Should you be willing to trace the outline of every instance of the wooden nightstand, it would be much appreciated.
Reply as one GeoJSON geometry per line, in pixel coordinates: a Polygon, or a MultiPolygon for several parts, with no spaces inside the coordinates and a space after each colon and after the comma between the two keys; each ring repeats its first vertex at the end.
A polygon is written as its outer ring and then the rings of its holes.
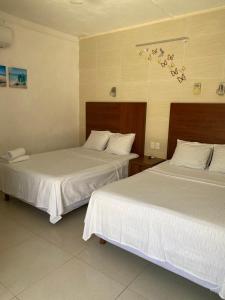
{"type": "Polygon", "coordinates": [[[150,168],[157,165],[158,164],[166,160],[164,159],[159,158],[153,157],[155,158],[149,158],[149,156],[143,156],[145,157],[141,157],[131,160],[130,159],[129,166],[129,176],[131,176],[143,171],[148,168],[150,168]]]}

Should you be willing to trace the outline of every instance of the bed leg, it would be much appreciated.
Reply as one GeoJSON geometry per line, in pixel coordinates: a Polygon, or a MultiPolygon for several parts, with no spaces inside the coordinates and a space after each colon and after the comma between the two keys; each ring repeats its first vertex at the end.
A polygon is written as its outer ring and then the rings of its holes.
{"type": "Polygon", "coordinates": [[[102,245],[106,244],[106,241],[104,239],[100,238],[99,241],[100,244],[102,245]]]}
{"type": "Polygon", "coordinates": [[[6,194],[4,194],[4,199],[5,201],[9,201],[10,199],[10,195],[6,194]]]}

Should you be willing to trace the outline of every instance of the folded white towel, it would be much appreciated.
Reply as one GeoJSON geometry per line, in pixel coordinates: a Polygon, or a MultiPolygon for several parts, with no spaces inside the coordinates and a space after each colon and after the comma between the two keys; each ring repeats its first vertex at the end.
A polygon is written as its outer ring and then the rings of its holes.
{"type": "Polygon", "coordinates": [[[7,160],[8,163],[13,164],[11,163],[16,163],[24,161],[29,159],[31,157],[28,155],[25,155],[18,157],[11,160],[7,160]]]}
{"type": "Polygon", "coordinates": [[[12,160],[25,155],[26,154],[26,150],[23,148],[18,148],[7,152],[6,156],[9,157],[5,159],[12,160]]]}

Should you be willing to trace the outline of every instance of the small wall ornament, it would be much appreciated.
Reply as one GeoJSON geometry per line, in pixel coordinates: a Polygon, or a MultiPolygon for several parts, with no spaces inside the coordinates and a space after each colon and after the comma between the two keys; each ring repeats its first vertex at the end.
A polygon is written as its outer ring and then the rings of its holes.
{"type": "Polygon", "coordinates": [[[19,68],[11,67],[9,69],[8,67],[9,79],[9,87],[16,88],[21,88],[26,89],[27,87],[27,71],[28,70],[19,68]]]}
{"type": "Polygon", "coordinates": [[[6,66],[0,65],[0,87],[6,87],[7,85],[6,69],[6,66]]]}

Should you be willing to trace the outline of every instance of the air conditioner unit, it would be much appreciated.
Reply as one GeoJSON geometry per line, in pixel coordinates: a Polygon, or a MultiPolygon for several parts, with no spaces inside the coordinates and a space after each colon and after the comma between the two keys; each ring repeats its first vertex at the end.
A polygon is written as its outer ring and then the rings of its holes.
{"type": "Polygon", "coordinates": [[[13,32],[11,28],[5,26],[1,26],[0,24],[0,48],[6,48],[8,47],[12,44],[13,40],[13,32]]]}

